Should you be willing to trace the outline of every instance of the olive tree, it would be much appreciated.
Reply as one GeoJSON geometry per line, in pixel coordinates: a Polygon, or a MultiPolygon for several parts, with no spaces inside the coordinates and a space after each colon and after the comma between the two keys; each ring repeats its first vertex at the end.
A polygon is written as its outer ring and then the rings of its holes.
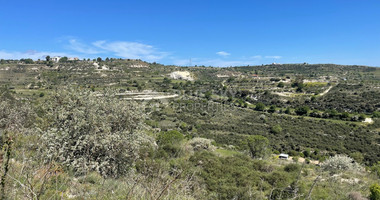
{"type": "Polygon", "coordinates": [[[256,159],[265,158],[269,155],[270,155],[271,151],[269,145],[269,141],[266,137],[259,135],[249,135],[242,143],[243,147],[248,151],[248,153],[251,157],[256,159]]]}
{"type": "Polygon", "coordinates": [[[113,97],[111,92],[108,92],[104,95],[97,95],[88,91],[82,91],[73,89],[69,89],[54,93],[45,103],[44,107],[49,125],[46,130],[42,130],[42,135],[43,145],[41,149],[44,153],[46,162],[55,161],[59,162],[75,171],[77,175],[86,173],[90,171],[96,171],[100,173],[104,176],[109,176],[116,177],[120,175],[125,174],[137,158],[137,151],[141,143],[149,142],[150,138],[143,133],[143,121],[145,117],[143,110],[143,106],[135,102],[123,100],[113,97]]]}
{"type": "Polygon", "coordinates": [[[322,163],[321,162],[321,166],[322,170],[329,172],[331,173],[329,174],[335,174],[344,171],[351,170],[358,171],[362,170],[362,167],[354,161],[355,160],[345,155],[336,155],[332,157],[331,157],[322,163]]]}

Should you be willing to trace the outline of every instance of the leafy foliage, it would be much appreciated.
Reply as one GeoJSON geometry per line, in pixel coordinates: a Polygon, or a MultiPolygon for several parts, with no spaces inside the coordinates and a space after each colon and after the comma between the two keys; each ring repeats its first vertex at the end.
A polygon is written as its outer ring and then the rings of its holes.
{"type": "Polygon", "coordinates": [[[370,188],[370,193],[371,191],[370,198],[372,200],[380,200],[380,185],[376,183],[377,184],[373,184],[370,188]]]}
{"type": "Polygon", "coordinates": [[[253,158],[264,158],[268,156],[270,154],[269,141],[266,137],[258,135],[253,135],[251,136],[247,136],[246,140],[244,140],[242,146],[245,147],[248,152],[249,155],[253,158]]]}
{"type": "Polygon", "coordinates": [[[321,166],[323,170],[328,171],[333,174],[337,173],[341,171],[354,170],[361,170],[361,167],[356,163],[355,163],[353,159],[347,156],[343,155],[337,155],[335,156],[330,158],[323,162],[321,166]]]}
{"type": "Polygon", "coordinates": [[[55,160],[72,169],[78,174],[82,174],[92,171],[96,171],[100,173],[104,176],[110,176],[115,177],[125,174],[132,165],[137,156],[136,152],[141,143],[149,139],[146,135],[141,132],[144,118],[143,107],[137,103],[124,101],[110,97],[110,92],[104,97],[98,97],[88,91],[72,90],[68,91],[64,90],[59,93],[55,93],[44,103],[43,108],[50,124],[45,130],[41,130],[42,134],[43,144],[41,148],[45,156],[45,161],[48,162],[55,160]]]}

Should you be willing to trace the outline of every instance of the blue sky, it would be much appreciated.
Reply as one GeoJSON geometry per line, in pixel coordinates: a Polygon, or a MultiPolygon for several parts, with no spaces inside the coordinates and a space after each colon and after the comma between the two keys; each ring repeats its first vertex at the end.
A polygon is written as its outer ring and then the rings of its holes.
{"type": "Polygon", "coordinates": [[[37,59],[47,55],[75,56],[82,58],[111,57],[134,58],[166,64],[189,65],[191,60],[192,65],[220,66],[255,65],[275,62],[280,63],[297,63],[302,62],[317,63],[357,64],[380,66],[380,0],[316,0],[312,1],[302,0],[233,1],[229,0],[172,0],[150,1],[146,0],[126,1],[98,1],[76,0],[56,1],[52,0],[42,1],[21,0],[17,1],[0,0],[0,58],[15,59],[27,57],[37,59]]]}

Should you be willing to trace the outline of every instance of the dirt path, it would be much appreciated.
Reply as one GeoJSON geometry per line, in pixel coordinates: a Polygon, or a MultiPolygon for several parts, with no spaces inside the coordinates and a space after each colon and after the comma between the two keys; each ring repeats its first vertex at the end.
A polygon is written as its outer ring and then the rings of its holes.
{"type": "MultiPolygon", "coordinates": [[[[306,159],[302,157],[299,157],[298,160],[298,162],[302,163],[305,162],[306,159]]],[[[319,161],[317,160],[310,160],[311,165],[312,164],[316,164],[315,165],[319,164],[319,161]]],[[[292,161],[293,159],[294,158],[290,156],[287,160],[288,160],[292,161]]]]}
{"type": "Polygon", "coordinates": [[[173,98],[178,97],[178,94],[174,94],[172,95],[157,95],[159,96],[151,95],[138,95],[134,97],[130,97],[124,98],[122,99],[131,100],[152,100],[157,99],[155,100],[162,99],[173,98]]]}
{"type": "Polygon", "coordinates": [[[333,87],[334,86],[331,86],[323,92],[319,94],[319,96],[323,96],[329,92],[333,87]]]}

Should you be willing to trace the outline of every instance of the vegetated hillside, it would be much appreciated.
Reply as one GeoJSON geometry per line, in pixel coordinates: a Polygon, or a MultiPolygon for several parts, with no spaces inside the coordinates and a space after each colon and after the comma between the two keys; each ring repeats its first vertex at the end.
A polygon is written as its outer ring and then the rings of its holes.
{"type": "Polygon", "coordinates": [[[77,199],[303,199],[333,199],[370,197],[377,194],[380,169],[380,115],[379,111],[380,75],[378,68],[359,66],[292,64],[237,67],[226,68],[165,66],[157,63],[149,63],[139,60],[99,59],[95,61],[71,61],[59,62],[22,60],[18,61],[0,60],[0,126],[2,153],[0,161],[2,165],[0,191],[3,198],[18,199],[50,199],[54,198],[77,199]],[[286,160],[277,158],[279,153],[286,153],[293,157],[286,160]],[[189,77],[173,76],[173,71],[176,75],[186,73],[189,77]]]}

